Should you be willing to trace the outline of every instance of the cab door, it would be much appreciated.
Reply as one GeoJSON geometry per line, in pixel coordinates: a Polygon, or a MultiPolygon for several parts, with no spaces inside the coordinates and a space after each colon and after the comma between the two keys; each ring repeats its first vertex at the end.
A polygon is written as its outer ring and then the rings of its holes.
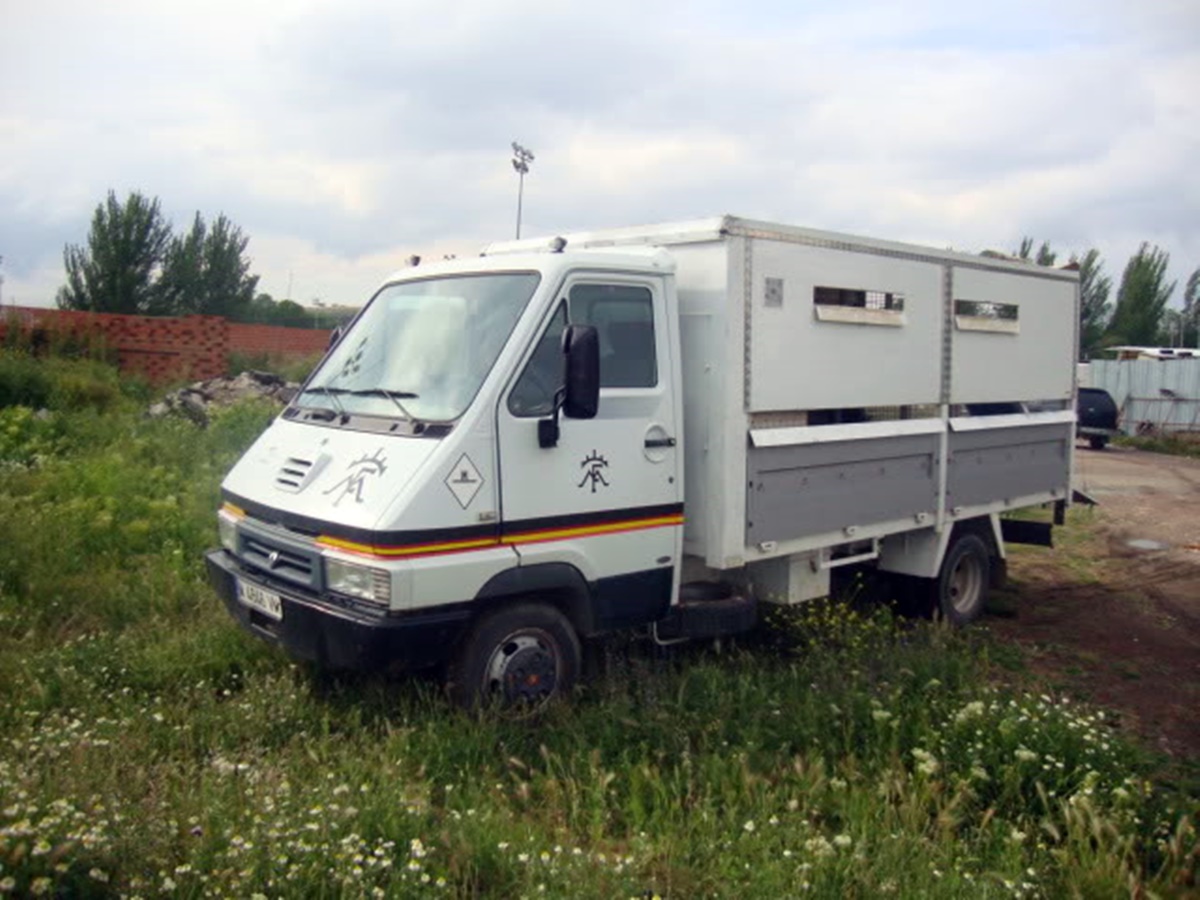
{"type": "Polygon", "coordinates": [[[654,278],[599,276],[580,273],[566,280],[542,330],[498,409],[502,539],[516,548],[523,566],[560,562],[576,567],[591,586],[597,628],[620,628],[657,620],[664,614],[676,589],[675,576],[681,552],[683,522],[680,433],[676,415],[670,333],[662,280],[654,278]],[[557,446],[539,448],[537,422],[552,414],[554,393],[563,383],[562,333],[568,323],[595,326],[600,346],[600,401],[595,419],[561,419],[557,446]]]}

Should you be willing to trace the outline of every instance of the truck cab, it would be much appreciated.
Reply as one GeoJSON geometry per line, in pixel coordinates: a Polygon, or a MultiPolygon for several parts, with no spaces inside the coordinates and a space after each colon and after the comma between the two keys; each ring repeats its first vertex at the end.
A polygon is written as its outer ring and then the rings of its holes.
{"type": "Polygon", "coordinates": [[[663,619],[678,591],[683,519],[682,445],[676,301],[671,257],[660,249],[558,252],[516,253],[412,267],[391,277],[362,311],[281,415],[236,465],[223,484],[219,522],[223,548],[208,555],[211,574],[231,613],[247,628],[298,657],[336,668],[414,668],[450,662],[464,698],[500,691],[535,699],[555,693],[578,672],[579,638],[663,619]],[[472,632],[486,632],[485,647],[461,653],[472,632]],[[589,418],[569,391],[594,394],[589,418]],[[563,348],[570,335],[582,349],[563,348]]]}

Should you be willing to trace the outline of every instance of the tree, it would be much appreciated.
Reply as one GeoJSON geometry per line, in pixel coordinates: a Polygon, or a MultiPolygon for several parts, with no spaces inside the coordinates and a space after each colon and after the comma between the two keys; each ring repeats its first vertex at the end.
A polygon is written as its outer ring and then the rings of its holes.
{"type": "Polygon", "coordinates": [[[274,316],[274,324],[295,327],[304,327],[310,323],[312,318],[302,305],[289,299],[278,301],[274,316]]]}
{"type": "Polygon", "coordinates": [[[245,312],[243,321],[248,322],[266,324],[272,321],[276,302],[272,296],[265,291],[256,295],[245,312]]]}
{"type": "Polygon", "coordinates": [[[1037,252],[1036,257],[1031,256],[1034,242],[1032,237],[1024,236],[1019,247],[1014,254],[1021,259],[1034,261],[1039,266],[1050,266],[1054,265],[1057,255],[1051,248],[1047,241],[1043,241],[1037,252]]]}
{"type": "Polygon", "coordinates": [[[1193,340],[1192,346],[1200,346],[1200,266],[1192,272],[1187,281],[1184,294],[1182,318],[1183,330],[1183,344],[1187,347],[1187,336],[1190,330],[1193,340]]]}
{"type": "Polygon", "coordinates": [[[1183,315],[1181,311],[1176,309],[1165,309],[1160,324],[1161,330],[1156,344],[1166,347],[1182,346],[1185,328],[1183,315]]]}
{"type": "Polygon", "coordinates": [[[1114,343],[1137,345],[1153,345],[1158,341],[1161,321],[1168,301],[1175,288],[1175,282],[1166,283],[1165,278],[1170,256],[1159,247],[1143,242],[1137,252],[1129,261],[1123,273],[1109,332],[1114,343]]]}
{"type": "Polygon", "coordinates": [[[59,308],[114,313],[150,313],[154,307],[155,280],[170,238],[170,225],[162,219],[157,198],[149,200],[137,192],[131,192],[123,204],[118,201],[114,192],[109,190],[106,202],[96,207],[93,217],[86,247],[67,245],[63,251],[68,283],[60,289],[56,297],[59,308]]]}
{"type": "Polygon", "coordinates": [[[189,232],[174,239],[167,250],[158,289],[157,306],[163,313],[177,315],[197,314],[218,315],[240,320],[247,316],[255,299],[258,276],[249,274],[249,263],[244,254],[249,239],[221,213],[209,228],[198,211],[189,232]]]}
{"type": "Polygon", "coordinates": [[[1080,347],[1082,360],[1087,360],[1099,345],[1106,329],[1112,310],[1109,298],[1111,287],[1111,279],[1103,273],[1098,249],[1089,249],[1081,259],[1073,255],[1070,260],[1078,265],[1080,282],[1080,347]]]}

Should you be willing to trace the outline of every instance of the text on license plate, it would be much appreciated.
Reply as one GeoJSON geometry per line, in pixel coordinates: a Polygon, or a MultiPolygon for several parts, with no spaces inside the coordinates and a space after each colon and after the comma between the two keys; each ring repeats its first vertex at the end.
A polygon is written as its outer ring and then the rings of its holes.
{"type": "Polygon", "coordinates": [[[273,619],[280,620],[282,616],[282,603],[280,595],[274,592],[266,590],[255,585],[239,580],[237,583],[239,600],[245,605],[254,609],[273,619]]]}

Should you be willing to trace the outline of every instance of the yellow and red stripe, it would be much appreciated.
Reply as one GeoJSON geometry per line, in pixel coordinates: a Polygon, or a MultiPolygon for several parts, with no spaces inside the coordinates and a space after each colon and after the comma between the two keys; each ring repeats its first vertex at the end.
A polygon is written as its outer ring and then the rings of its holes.
{"type": "Polygon", "coordinates": [[[666,527],[679,527],[685,522],[684,514],[681,510],[664,514],[642,515],[614,519],[612,512],[600,514],[605,521],[580,522],[578,517],[560,517],[563,524],[546,526],[541,522],[542,527],[521,529],[522,522],[511,523],[492,535],[462,539],[398,544],[355,541],[329,535],[321,535],[317,540],[318,544],[345,552],[385,559],[412,558],[475,551],[492,547],[522,545],[617,534],[666,527]]]}

